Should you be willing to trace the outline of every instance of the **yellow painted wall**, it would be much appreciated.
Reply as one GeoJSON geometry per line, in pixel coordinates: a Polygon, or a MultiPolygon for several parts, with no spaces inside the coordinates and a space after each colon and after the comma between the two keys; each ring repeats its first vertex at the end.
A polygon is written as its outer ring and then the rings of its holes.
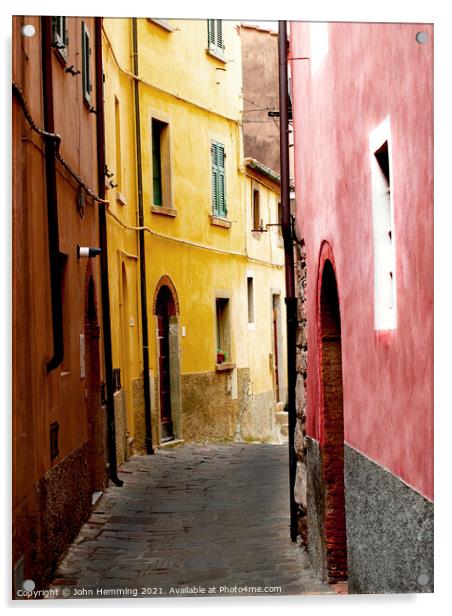
{"type": "Polygon", "coordinates": [[[247,270],[254,275],[255,307],[255,327],[248,326],[248,357],[253,385],[253,391],[258,392],[266,391],[273,380],[272,366],[275,359],[269,357],[274,351],[272,325],[272,294],[280,294],[280,319],[281,347],[279,355],[280,387],[282,394],[287,386],[286,369],[287,364],[286,349],[286,340],[284,254],[282,237],[277,226],[265,226],[278,223],[278,204],[281,200],[280,194],[273,182],[264,177],[259,178],[257,174],[247,174],[245,180],[245,222],[248,260],[247,270]],[[253,192],[256,188],[260,194],[260,217],[263,222],[264,232],[253,232],[253,192]]]}
{"type": "MultiPolygon", "coordinates": [[[[103,57],[105,80],[105,124],[106,162],[109,173],[114,173],[112,177],[106,177],[106,196],[110,200],[109,209],[126,225],[135,226],[137,222],[135,131],[133,87],[133,80],[119,69],[114,57],[115,56],[121,67],[131,71],[130,51],[131,47],[131,19],[104,19],[103,57]],[[112,189],[108,183],[116,184],[118,180],[116,149],[117,126],[115,114],[115,97],[119,104],[119,129],[121,148],[121,185],[112,189]],[[109,43],[114,40],[113,53],[109,43]]],[[[138,234],[133,231],[127,231],[116,223],[111,217],[107,216],[110,306],[111,312],[113,367],[121,369],[121,379],[126,399],[127,424],[130,435],[134,434],[134,421],[132,391],[132,381],[140,377],[142,366],[141,341],[141,325],[139,291],[138,234]]]]}
{"type": "MultiPolygon", "coordinates": [[[[251,179],[245,175],[241,130],[241,58],[240,41],[235,22],[223,21],[226,64],[207,53],[207,20],[169,20],[173,30],[169,32],[148,19],[138,19],[138,27],[144,223],[150,232],[145,233],[146,246],[150,369],[158,375],[158,348],[155,316],[153,312],[157,285],[162,276],[169,276],[176,290],[179,307],[179,338],[182,375],[214,372],[216,363],[215,296],[224,293],[230,298],[231,332],[231,355],[228,360],[239,368],[250,368],[253,394],[269,391],[274,386],[270,358],[272,351],[271,288],[281,291],[281,313],[285,313],[283,253],[276,239],[276,228],[260,241],[252,237],[249,223],[251,179]],[[152,162],[152,117],[168,124],[171,199],[164,204],[172,211],[153,205],[152,162]],[[226,194],[229,228],[211,223],[211,140],[224,143],[226,155],[226,194]],[[256,327],[248,327],[247,270],[253,270],[254,278],[256,327]]],[[[109,189],[110,210],[130,228],[137,224],[137,209],[133,78],[125,71],[131,71],[132,21],[127,19],[104,19],[104,52],[107,166],[111,171],[115,170],[116,153],[115,130],[115,95],[121,106],[122,192],[126,205],[117,202],[117,189],[109,189]]],[[[109,266],[112,315],[114,366],[121,368],[126,396],[129,430],[133,433],[131,381],[139,377],[142,368],[140,327],[139,274],[137,231],[127,231],[109,217],[109,266]],[[121,282],[123,262],[128,276],[128,324],[120,321],[124,311],[121,282]],[[125,340],[130,364],[126,366],[125,340]],[[131,316],[137,327],[130,327],[131,316]]],[[[278,199],[276,192],[263,186],[263,198],[272,218],[278,199]]]]}

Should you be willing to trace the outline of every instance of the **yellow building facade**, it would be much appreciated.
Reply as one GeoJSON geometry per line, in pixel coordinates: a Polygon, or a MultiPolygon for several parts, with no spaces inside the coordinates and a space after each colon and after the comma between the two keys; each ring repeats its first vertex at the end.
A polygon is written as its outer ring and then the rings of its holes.
{"type": "Polygon", "coordinates": [[[106,178],[108,209],[109,278],[114,366],[118,377],[115,397],[117,454],[119,463],[133,453],[145,453],[149,430],[146,426],[146,412],[151,414],[152,442],[155,448],[174,441],[279,439],[275,414],[285,402],[284,254],[278,231],[279,184],[277,176],[252,161],[244,161],[240,118],[243,107],[240,39],[237,22],[214,20],[156,20],[144,19],[103,19],[103,47],[105,80],[106,178]],[[143,387],[143,330],[139,227],[144,238],[145,275],[148,335],[150,407],[147,411],[143,387]],[[259,194],[262,229],[254,231],[256,190],[259,194]],[[141,198],[142,218],[138,215],[141,198]]]}

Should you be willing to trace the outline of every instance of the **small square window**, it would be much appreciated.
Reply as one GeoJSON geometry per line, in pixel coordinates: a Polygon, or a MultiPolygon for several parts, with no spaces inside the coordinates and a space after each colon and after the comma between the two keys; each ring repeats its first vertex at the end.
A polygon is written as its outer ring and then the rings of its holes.
{"type": "Polygon", "coordinates": [[[50,455],[52,461],[59,456],[59,426],[58,422],[53,422],[50,426],[50,455]]]}
{"type": "Polygon", "coordinates": [[[230,339],[230,321],[229,298],[216,298],[216,321],[217,349],[216,351],[217,359],[216,363],[219,364],[230,361],[231,348],[230,339]]]}

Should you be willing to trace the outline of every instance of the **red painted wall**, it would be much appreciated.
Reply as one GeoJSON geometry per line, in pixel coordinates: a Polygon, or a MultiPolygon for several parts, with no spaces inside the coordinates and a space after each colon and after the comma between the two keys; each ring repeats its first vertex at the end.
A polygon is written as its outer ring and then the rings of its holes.
{"type": "MultiPolygon", "coordinates": [[[[311,75],[309,60],[291,61],[294,117],[295,169],[298,233],[306,241],[308,276],[308,360],[307,433],[319,441],[319,379],[317,305],[320,248],[323,240],[330,242],[334,259],[341,312],[345,442],[396,475],[429,499],[433,499],[433,28],[428,25],[402,24],[329,24],[329,51],[316,72],[311,75]],[[374,331],[372,208],[369,135],[389,114],[391,123],[393,173],[391,179],[395,224],[397,300],[397,329],[384,332],[374,331]],[[428,32],[429,40],[423,45],[416,42],[415,36],[420,30],[428,32]]],[[[293,22],[291,26],[291,58],[310,56],[310,25],[293,22]]]]}

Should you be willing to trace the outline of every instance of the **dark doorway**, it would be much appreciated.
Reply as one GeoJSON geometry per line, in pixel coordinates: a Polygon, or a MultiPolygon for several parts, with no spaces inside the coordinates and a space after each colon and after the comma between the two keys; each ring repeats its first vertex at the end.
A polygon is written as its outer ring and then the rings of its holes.
{"type": "Polygon", "coordinates": [[[347,580],[346,524],[344,488],[344,435],[341,342],[341,327],[338,294],[335,273],[331,262],[327,260],[323,268],[320,302],[321,369],[322,389],[321,426],[321,472],[323,491],[323,525],[325,570],[329,582],[347,580]]]}
{"type": "Polygon", "coordinates": [[[87,284],[85,294],[85,330],[84,335],[80,337],[81,372],[80,376],[85,380],[85,399],[88,422],[89,448],[91,461],[92,485],[92,492],[101,491],[105,488],[107,480],[106,473],[106,455],[105,434],[100,391],[100,353],[99,348],[100,330],[97,313],[95,286],[93,278],[88,268],[87,273],[87,284]]]}
{"type": "Polygon", "coordinates": [[[175,307],[173,298],[170,289],[166,286],[162,286],[159,291],[156,303],[156,308],[158,331],[158,350],[159,380],[160,422],[160,438],[161,442],[169,441],[174,439],[172,415],[171,392],[170,331],[170,316],[175,314],[175,307]]]}

